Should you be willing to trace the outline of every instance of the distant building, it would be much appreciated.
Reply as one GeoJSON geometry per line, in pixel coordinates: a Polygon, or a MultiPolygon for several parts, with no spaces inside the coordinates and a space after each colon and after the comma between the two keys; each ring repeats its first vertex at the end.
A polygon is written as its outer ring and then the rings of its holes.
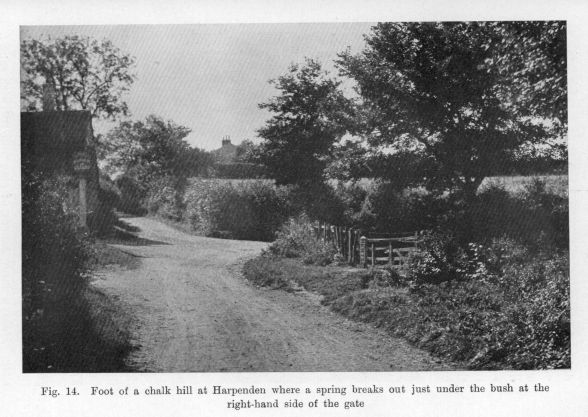
{"type": "Polygon", "coordinates": [[[232,144],[229,136],[225,136],[222,140],[222,144],[221,148],[212,151],[212,153],[216,163],[222,164],[226,164],[230,163],[235,162],[237,155],[237,145],[232,144]]]}

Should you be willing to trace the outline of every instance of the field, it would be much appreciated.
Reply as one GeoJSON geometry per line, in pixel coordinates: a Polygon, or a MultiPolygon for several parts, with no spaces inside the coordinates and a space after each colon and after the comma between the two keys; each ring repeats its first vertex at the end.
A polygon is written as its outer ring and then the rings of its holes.
{"type": "Polygon", "coordinates": [[[487,177],[480,186],[479,190],[482,191],[494,185],[503,187],[512,194],[518,193],[524,190],[526,186],[536,180],[544,181],[546,185],[546,192],[562,196],[568,196],[568,175],[538,175],[536,176],[503,176],[487,177]]]}

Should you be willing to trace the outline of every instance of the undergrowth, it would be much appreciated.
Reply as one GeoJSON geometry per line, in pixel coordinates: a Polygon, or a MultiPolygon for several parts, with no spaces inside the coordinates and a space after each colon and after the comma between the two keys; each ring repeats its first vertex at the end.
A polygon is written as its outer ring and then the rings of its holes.
{"type": "Polygon", "coordinates": [[[493,248],[473,247],[456,257],[457,265],[440,267],[447,259],[436,260],[432,257],[421,259],[420,269],[413,265],[413,275],[401,278],[394,271],[357,269],[331,265],[324,267],[306,264],[299,258],[287,258],[268,253],[247,262],[244,267],[244,277],[258,285],[291,290],[300,286],[322,296],[323,303],[347,317],[386,329],[390,334],[403,337],[415,345],[447,360],[462,363],[471,369],[540,369],[567,368],[571,366],[570,343],[569,269],[567,253],[531,253],[520,247],[511,248],[512,242],[497,242],[493,248]],[[436,271],[441,278],[432,278],[436,271]],[[447,278],[448,271],[454,275],[447,278]]]}

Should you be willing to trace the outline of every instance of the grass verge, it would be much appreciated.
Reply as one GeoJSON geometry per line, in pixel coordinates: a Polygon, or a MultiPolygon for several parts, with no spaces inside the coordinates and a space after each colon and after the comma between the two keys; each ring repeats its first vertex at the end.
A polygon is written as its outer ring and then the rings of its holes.
{"type": "Polygon", "coordinates": [[[503,277],[511,286],[523,281],[523,275],[528,275],[528,280],[541,282],[545,276],[551,277],[546,286],[509,289],[505,283],[485,280],[451,281],[438,284],[409,285],[390,271],[353,269],[347,267],[306,265],[299,259],[290,259],[266,254],[249,261],[244,265],[244,276],[256,285],[292,290],[299,286],[322,296],[322,303],[346,317],[385,329],[389,334],[405,338],[414,345],[449,361],[459,363],[470,369],[545,369],[570,367],[569,332],[569,309],[564,308],[566,304],[565,292],[569,285],[569,277],[564,260],[531,264],[513,269],[503,277]]]}

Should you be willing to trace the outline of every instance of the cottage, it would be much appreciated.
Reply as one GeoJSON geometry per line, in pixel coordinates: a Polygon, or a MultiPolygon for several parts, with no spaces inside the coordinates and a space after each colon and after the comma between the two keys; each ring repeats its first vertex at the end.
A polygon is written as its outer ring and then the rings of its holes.
{"type": "Polygon", "coordinates": [[[237,145],[232,144],[229,136],[224,136],[221,143],[222,144],[221,148],[212,151],[212,153],[216,163],[221,164],[227,164],[235,162],[237,155],[237,145]]]}

